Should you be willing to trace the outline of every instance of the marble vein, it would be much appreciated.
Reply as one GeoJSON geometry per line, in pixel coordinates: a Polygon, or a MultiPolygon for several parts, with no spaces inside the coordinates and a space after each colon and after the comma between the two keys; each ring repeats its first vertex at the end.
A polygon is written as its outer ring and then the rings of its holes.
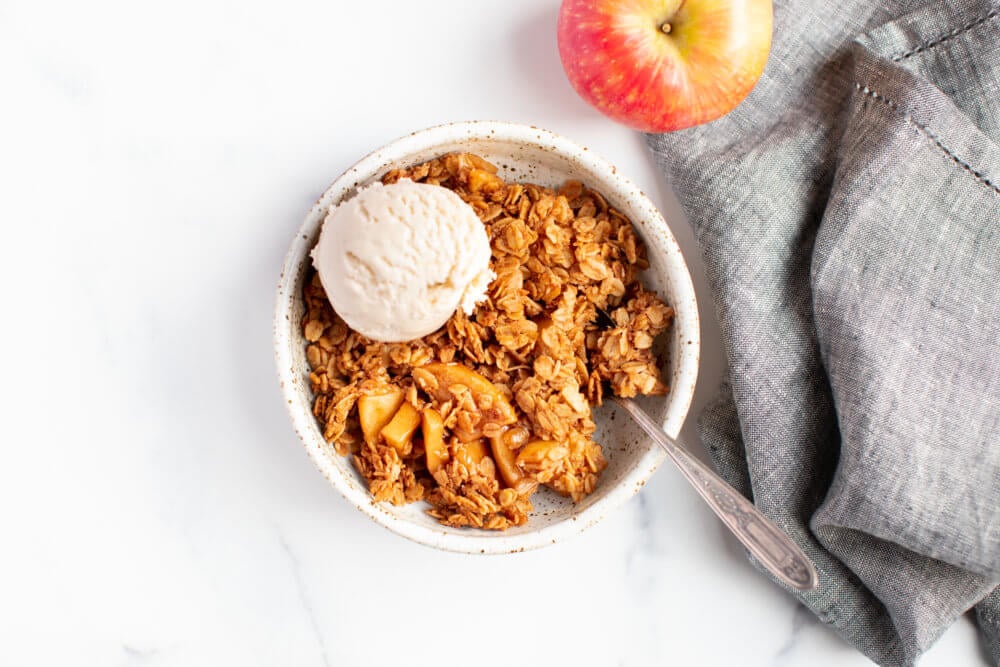
{"type": "Polygon", "coordinates": [[[130,644],[122,644],[122,649],[126,656],[128,657],[130,664],[140,663],[145,662],[155,657],[159,652],[159,650],[155,648],[144,649],[129,645],[130,644]]]}
{"type": "Polygon", "coordinates": [[[780,667],[783,665],[790,664],[789,659],[799,643],[803,633],[803,630],[812,618],[811,612],[804,606],[800,604],[795,607],[789,632],[786,640],[774,655],[772,662],[773,667],[780,667]]]}
{"type": "Polygon", "coordinates": [[[301,568],[298,560],[282,534],[278,532],[278,539],[289,561],[291,570],[302,607],[309,621],[318,646],[324,667],[331,667],[326,645],[317,618],[307,595],[301,573],[301,568]]]}

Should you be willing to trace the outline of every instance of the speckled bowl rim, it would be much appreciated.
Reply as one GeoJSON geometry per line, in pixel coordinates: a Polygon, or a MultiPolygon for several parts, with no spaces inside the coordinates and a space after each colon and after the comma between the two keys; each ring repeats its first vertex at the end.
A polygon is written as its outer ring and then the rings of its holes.
{"type": "Polygon", "coordinates": [[[348,485],[340,472],[323,452],[323,443],[309,405],[301,405],[300,396],[294,391],[293,328],[291,313],[296,299],[295,286],[298,269],[311,249],[309,240],[322,218],[315,211],[326,202],[338,201],[359,183],[380,174],[387,164],[419,151],[462,140],[476,139],[535,144],[575,162],[617,184],[617,198],[630,203],[634,219],[640,216],[657,234],[641,234],[647,244],[661,239],[667,247],[661,249],[667,258],[666,271],[675,288],[675,326],[687,344],[680,346],[678,363],[663,425],[666,432],[676,438],[690,407],[697,379],[700,354],[700,327],[697,303],[691,277],[680,248],[662,215],[644,193],[611,164],[582,145],[551,132],[533,126],[497,121],[470,121],[445,124],[412,133],[368,154],[336,179],[318,199],[295,236],[282,267],[276,297],[274,328],[275,355],[281,388],[293,425],[314,463],[346,499],[375,522],[408,539],[443,550],[476,554],[514,553],[546,546],[587,529],[636,494],[664,460],[665,454],[650,441],[630,473],[587,508],[562,521],[514,536],[485,536],[480,532],[448,533],[398,517],[375,504],[362,485],[348,485]]]}

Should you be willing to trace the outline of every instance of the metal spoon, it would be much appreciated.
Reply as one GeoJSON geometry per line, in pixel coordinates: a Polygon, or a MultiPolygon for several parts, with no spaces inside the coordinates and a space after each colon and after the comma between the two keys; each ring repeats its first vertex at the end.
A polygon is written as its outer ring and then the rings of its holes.
{"type": "Polygon", "coordinates": [[[817,573],[811,561],[785,533],[768,519],[747,499],[665,433],[634,400],[614,396],[615,400],[654,441],[663,449],[711,508],[749,551],[777,578],[792,588],[802,591],[815,588],[818,583],[817,573]]]}

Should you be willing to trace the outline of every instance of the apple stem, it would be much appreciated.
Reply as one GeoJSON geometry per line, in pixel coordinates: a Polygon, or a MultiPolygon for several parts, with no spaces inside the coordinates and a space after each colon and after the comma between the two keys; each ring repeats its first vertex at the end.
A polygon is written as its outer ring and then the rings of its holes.
{"type": "Polygon", "coordinates": [[[664,22],[661,26],[661,31],[666,34],[670,33],[672,28],[670,23],[668,22],[664,22]]]}

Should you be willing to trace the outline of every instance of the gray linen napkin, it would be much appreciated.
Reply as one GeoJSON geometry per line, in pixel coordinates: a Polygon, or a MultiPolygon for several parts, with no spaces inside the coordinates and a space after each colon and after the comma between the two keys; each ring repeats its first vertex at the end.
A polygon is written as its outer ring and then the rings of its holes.
{"type": "Polygon", "coordinates": [[[647,140],[695,226],[716,303],[731,375],[719,398],[700,417],[701,435],[719,470],[801,544],[818,565],[821,587],[799,597],[816,615],[869,657],[884,665],[910,665],[961,614],[975,605],[987,652],[1000,659],[1000,476],[1000,4],[982,1],[872,0],[777,0],[773,50],[761,83],[737,110],[715,123],[647,140]]]}

